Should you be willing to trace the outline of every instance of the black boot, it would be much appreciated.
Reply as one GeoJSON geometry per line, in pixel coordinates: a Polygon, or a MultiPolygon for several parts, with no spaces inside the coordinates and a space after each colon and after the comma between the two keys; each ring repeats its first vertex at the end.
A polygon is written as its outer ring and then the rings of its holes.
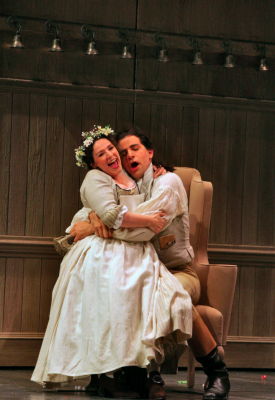
{"type": "Polygon", "coordinates": [[[116,382],[120,383],[120,386],[126,388],[131,391],[137,394],[137,397],[147,398],[147,369],[134,366],[130,366],[128,367],[124,367],[114,373],[114,377],[116,382]]]}
{"type": "Polygon", "coordinates": [[[230,389],[230,384],[228,372],[226,366],[224,362],[221,358],[216,348],[206,356],[198,358],[197,357],[197,361],[201,363],[206,374],[208,378],[207,379],[204,387],[204,391],[203,400],[227,400],[230,389]]]}

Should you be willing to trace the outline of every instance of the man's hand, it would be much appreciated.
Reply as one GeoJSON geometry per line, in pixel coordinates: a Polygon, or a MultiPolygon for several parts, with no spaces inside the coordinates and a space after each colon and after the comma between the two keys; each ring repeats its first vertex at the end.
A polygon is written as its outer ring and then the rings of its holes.
{"type": "Polygon", "coordinates": [[[85,221],[79,221],[73,225],[73,227],[70,232],[70,235],[74,236],[74,242],[78,242],[77,241],[85,238],[86,237],[94,234],[94,230],[93,227],[89,222],[85,221]]]}
{"type": "Polygon", "coordinates": [[[95,234],[100,237],[103,238],[112,238],[112,230],[108,228],[94,212],[92,212],[89,214],[89,218],[95,234]]]}

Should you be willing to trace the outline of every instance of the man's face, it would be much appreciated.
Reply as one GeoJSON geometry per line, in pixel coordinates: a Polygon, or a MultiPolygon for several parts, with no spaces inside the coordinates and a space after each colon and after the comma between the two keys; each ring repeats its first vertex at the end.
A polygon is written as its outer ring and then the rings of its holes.
{"type": "Polygon", "coordinates": [[[118,142],[118,147],[120,154],[123,166],[128,173],[136,180],[142,178],[145,172],[149,166],[152,160],[153,156],[153,150],[149,150],[143,145],[138,137],[133,135],[125,137],[118,142]]]}

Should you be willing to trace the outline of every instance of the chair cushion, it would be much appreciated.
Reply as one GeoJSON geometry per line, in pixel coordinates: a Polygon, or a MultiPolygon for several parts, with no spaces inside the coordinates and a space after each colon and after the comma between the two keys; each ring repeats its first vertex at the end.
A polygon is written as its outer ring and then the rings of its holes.
{"type": "Polygon", "coordinates": [[[217,343],[217,345],[221,345],[223,342],[223,317],[220,311],[212,307],[204,305],[198,305],[197,304],[196,309],[198,311],[217,343]]]}

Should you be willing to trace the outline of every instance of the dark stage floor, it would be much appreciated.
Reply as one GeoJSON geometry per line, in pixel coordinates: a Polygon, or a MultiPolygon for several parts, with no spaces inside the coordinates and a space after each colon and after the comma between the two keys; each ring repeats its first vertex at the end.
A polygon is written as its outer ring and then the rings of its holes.
{"type": "MultiPolygon", "coordinates": [[[[100,399],[104,398],[92,396],[84,392],[43,392],[40,386],[29,381],[32,371],[31,369],[0,369],[0,399],[45,400],[65,400],[100,399]]],[[[232,389],[230,396],[230,400],[275,400],[275,371],[230,371],[232,389]],[[266,375],[266,379],[262,378],[266,375]]],[[[204,380],[204,374],[200,371],[196,371],[196,383],[194,389],[190,390],[185,386],[186,372],[181,370],[177,375],[163,375],[166,383],[166,387],[168,395],[168,400],[201,400],[202,386],[204,380]]]]}

